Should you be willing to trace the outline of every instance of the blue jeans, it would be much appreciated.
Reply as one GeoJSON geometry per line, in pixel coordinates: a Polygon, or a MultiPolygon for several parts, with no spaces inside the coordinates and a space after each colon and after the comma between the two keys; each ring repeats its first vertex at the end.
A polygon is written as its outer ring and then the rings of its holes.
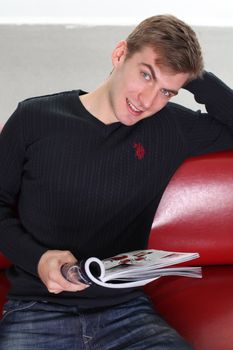
{"type": "Polygon", "coordinates": [[[99,311],[80,311],[79,307],[71,306],[64,306],[43,302],[32,301],[28,302],[16,301],[11,300],[5,305],[2,319],[0,325],[0,349],[7,350],[122,350],[189,350],[194,349],[189,345],[170,327],[166,323],[159,315],[154,312],[152,305],[146,297],[141,296],[129,302],[99,311]]]}

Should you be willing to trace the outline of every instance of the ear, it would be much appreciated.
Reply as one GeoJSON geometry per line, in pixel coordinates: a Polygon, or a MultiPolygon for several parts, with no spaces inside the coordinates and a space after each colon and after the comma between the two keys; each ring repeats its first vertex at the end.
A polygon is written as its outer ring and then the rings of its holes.
{"type": "Polygon", "coordinates": [[[115,48],[112,53],[112,63],[115,68],[120,62],[122,62],[124,60],[127,52],[127,42],[124,40],[123,40],[119,42],[115,48]]]}

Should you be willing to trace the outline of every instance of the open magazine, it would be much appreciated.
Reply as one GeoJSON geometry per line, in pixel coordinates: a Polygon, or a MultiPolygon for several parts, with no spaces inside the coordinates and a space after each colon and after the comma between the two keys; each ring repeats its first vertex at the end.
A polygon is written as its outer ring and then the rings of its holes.
{"type": "Polygon", "coordinates": [[[148,250],[139,250],[121,254],[102,260],[95,257],[91,257],[74,265],[66,264],[62,266],[61,271],[64,277],[69,281],[73,283],[79,283],[81,282],[89,285],[94,283],[100,286],[110,288],[125,288],[142,286],[162,276],[175,275],[189,277],[193,277],[202,278],[201,267],[173,266],[199,257],[199,253],[191,253],[175,252],[150,249],[148,250]]]}

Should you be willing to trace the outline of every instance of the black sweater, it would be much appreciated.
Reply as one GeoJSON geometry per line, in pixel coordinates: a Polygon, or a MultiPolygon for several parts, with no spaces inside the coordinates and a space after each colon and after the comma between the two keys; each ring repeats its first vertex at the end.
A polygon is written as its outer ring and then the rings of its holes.
{"type": "Polygon", "coordinates": [[[113,290],[92,286],[84,291],[75,293],[66,292],[56,295],[49,293],[39,278],[37,272],[37,264],[42,254],[49,249],[69,250],[80,260],[93,255],[102,258],[127,251],[146,248],[149,234],[154,215],[166,185],[177,168],[187,157],[213,151],[233,148],[233,94],[231,89],[226,86],[212,74],[205,73],[204,78],[189,84],[187,89],[193,92],[197,101],[206,105],[207,113],[195,112],[176,104],[170,103],[157,114],[143,120],[132,126],[125,126],[118,122],[107,126],[87,112],[78,98],[82,91],[72,91],[28,99],[21,103],[6,124],[0,137],[0,249],[14,264],[10,269],[8,275],[12,284],[10,298],[29,300],[43,300],[89,308],[112,305],[128,300],[141,292],[137,289],[113,290]]]}

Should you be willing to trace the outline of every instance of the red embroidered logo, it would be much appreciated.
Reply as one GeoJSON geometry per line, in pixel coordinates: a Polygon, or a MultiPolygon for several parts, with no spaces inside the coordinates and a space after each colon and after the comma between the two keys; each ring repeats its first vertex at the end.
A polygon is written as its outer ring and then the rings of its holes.
{"type": "Polygon", "coordinates": [[[135,155],[138,160],[142,160],[143,159],[145,154],[145,150],[142,144],[140,143],[134,143],[133,148],[134,146],[135,151],[135,155]]]}

